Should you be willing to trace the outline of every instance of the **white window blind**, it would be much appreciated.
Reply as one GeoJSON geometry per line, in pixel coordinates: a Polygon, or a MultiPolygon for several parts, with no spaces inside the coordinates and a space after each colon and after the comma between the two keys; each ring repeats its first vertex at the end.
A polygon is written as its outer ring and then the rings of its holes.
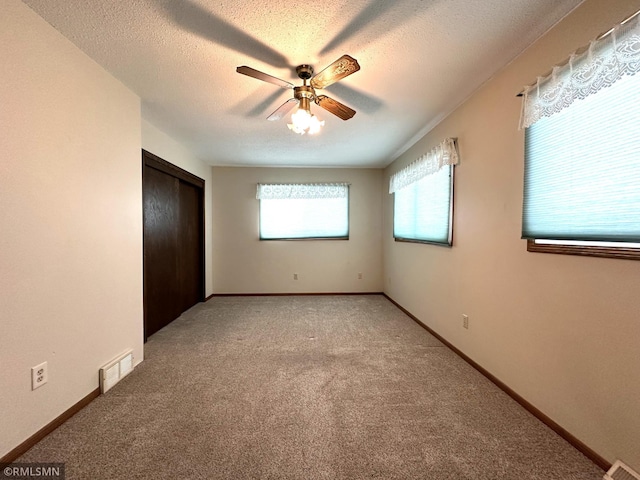
{"type": "Polygon", "coordinates": [[[394,193],[394,238],[401,239],[414,240],[451,245],[451,214],[453,166],[449,165],[442,168],[435,173],[427,176],[394,193]]]}
{"type": "Polygon", "coordinates": [[[318,239],[327,238],[348,239],[349,233],[349,185],[345,183],[326,183],[322,184],[259,184],[257,188],[257,197],[260,201],[260,238],[265,240],[284,239],[318,239]]]}
{"type": "Polygon", "coordinates": [[[394,193],[394,238],[401,240],[410,240],[452,245],[453,179],[454,165],[458,163],[458,154],[455,139],[447,138],[438,145],[392,176],[390,180],[390,193],[394,193]]]}
{"type": "Polygon", "coordinates": [[[584,54],[572,56],[567,66],[555,68],[550,78],[542,79],[524,95],[523,125],[527,127],[525,134],[525,169],[523,223],[523,238],[592,241],[640,242],[640,107],[640,75],[634,75],[640,68],[640,31],[637,17],[626,25],[618,26],[606,38],[592,43],[584,54]]]}

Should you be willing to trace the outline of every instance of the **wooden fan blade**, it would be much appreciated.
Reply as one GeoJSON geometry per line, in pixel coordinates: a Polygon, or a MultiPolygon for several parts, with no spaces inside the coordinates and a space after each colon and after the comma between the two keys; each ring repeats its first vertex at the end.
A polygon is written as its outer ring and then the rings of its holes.
{"type": "Polygon", "coordinates": [[[324,88],[358,71],[360,68],[358,61],[348,55],[343,55],[311,79],[311,87],[319,89],[324,88]]]}
{"type": "Polygon", "coordinates": [[[282,119],[293,107],[298,101],[296,98],[289,99],[270,115],[266,119],[270,121],[274,121],[282,119]]]}
{"type": "Polygon", "coordinates": [[[271,83],[286,89],[289,88],[294,88],[294,85],[290,83],[259,71],[247,66],[241,66],[236,69],[237,72],[266,82],[271,83]]]}
{"type": "Polygon", "coordinates": [[[331,98],[324,95],[319,95],[321,96],[317,96],[316,103],[321,107],[333,114],[344,120],[347,120],[353,117],[356,113],[356,111],[337,101],[331,98]]]}

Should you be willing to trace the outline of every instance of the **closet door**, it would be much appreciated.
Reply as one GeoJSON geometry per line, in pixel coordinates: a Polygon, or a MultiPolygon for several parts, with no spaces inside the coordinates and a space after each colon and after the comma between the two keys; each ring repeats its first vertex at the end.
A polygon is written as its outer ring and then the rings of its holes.
{"type": "Polygon", "coordinates": [[[201,221],[202,203],[202,189],[180,180],[179,191],[179,199],[180,209],[178,235],[178,263],[179,267],[177,271],[180,295],[180,314],[195,304],[203,300],[203,288],[202,281],[204,277],[202,254],[204,247],[204,241],[203,226],[201,221]]]}
{"type": "Polygon", "coordinates": [[[204,181],[143,150],[143,187],[144,307],[144,340],[171,322],[183,312],[204,299],[204,222],[203,211],[204,181]]]}

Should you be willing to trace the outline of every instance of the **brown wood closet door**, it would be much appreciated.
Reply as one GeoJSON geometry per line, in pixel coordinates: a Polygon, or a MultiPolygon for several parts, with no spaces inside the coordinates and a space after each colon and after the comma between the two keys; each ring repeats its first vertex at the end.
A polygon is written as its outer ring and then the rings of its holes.
{"type": "Polygon", "coordinates": [[[179,218],[178,255],[180,267],[177,272],[179,285],[181,308],[180,313],[202,300],[203,293],[201,284],[204,273],[200,253],[203,249],[201,242],[204,237],[200,220],[202,207],[201,200],[201,189],[180,180],[179,192],[180,214],[179,218]]]}
{"type": "Polygon", "coordinates": [[[178,317],[183,312],[204,299],[204,228],[203,213],[204,181],[195,177],[193,181],[202,181],[202,187],[189,182],[191,175],[147,152],[143,152],[143,191],[144,303],[144,338],[146,339],[178,317]],[[177,178],[174,174],[185,178],[177,178]]]}

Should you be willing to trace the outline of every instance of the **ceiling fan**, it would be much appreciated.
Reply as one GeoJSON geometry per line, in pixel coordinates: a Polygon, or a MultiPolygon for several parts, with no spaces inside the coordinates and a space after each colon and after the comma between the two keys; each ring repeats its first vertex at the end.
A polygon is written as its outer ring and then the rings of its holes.
{"type": "Polygon", "coordinates": [[[357,61],[348,55],[344,55],[314,76],[314,70],[312,66],[307,64],[296,66],[296,72],[299,78],[303,80],[303,86],[295,86],[288,82],[246,66],[237,67],[236,72],[288,89],[293,89],[294,97],[288,100],[266,118],[271,121],[282,119],[297,103],[299,107],[297,112],[292,115],[292,124],[288,125],[291,130],[297,133],[316,133],[324,123],[320,121],[310,113],[310,104],[313,102],[343,120],[347,120],[353,117],[356,111],[337,101],[325,95],[317,95],[315,90],[324,88],[358,71],[360,67],[357,61]]]}

